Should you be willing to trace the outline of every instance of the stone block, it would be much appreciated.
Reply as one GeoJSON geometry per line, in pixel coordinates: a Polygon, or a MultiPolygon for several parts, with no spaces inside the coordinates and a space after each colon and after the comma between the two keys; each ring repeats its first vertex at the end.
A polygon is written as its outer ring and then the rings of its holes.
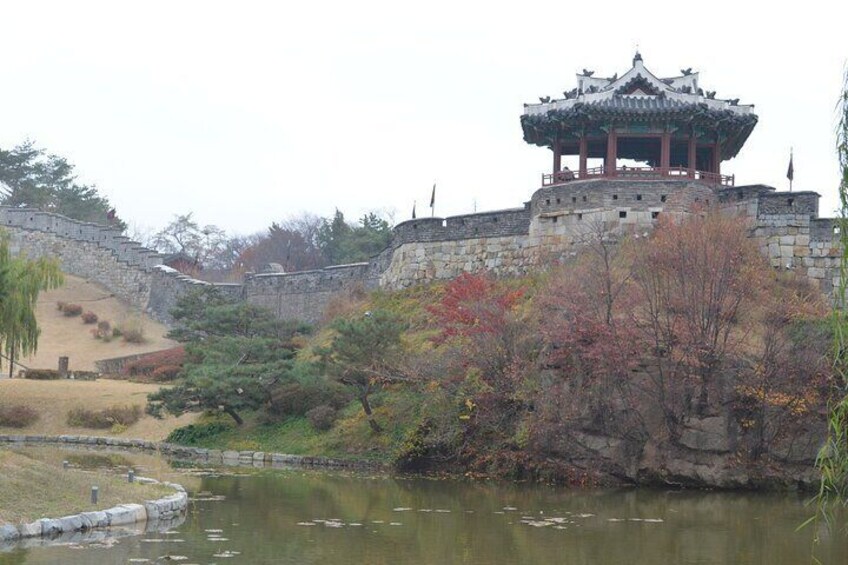
{"type": "Polygon", "coordinates": [[[780,247],[778,243],[769,243],[768,248],[768,253],[770,257],[779,257],[780,255],[780,247]]]}
{"type": "Polygon", "coordinates": [[[20,538],[21,534],[18,528],[10,524],[0,525],[0,542],[7,542],[16,540],[20,538]]]}
{"type": "Polygon", "coordinates": [[[84,530],[83,525],[84,523],[82,519],[79,515],[70,515],[55,520],[58,521],[62,532],[72,532],[84,530]]]}
{"type": "Polygon", "coordinates": [[[90,512],[85,512],[79,515],[84,522],[90,523],[92,528],[103,528],[109,526],[109,518],[105,511],[94,511],[90,512]]]}
{"type": "Polygon", "coordinates": [[[144,506],[136,504],[121,505],[105,510],[110,526],[116,526],[132,524],[137,522],[146,520],[146,515],[144,506]]]}
{"type": "Polygon", "coordinates": [[[730,443],[727,431],[727,421],[725,417],[717,416],[690,420],[681,435],[680,439],[680,443],[691,449],[707,451],[718,451],[725,452],[730,450],[730,443]]]}
{"type": "Polygon", "coordinates": [[[59,519],[51,519],[46,518],[38,520],[41,526],[41,537],[55,537],[62,534],[65,530],[63,528],[63,522],[59,519]]]}
{"type": "Polygon", "coordinates": [[[26,538],[37,537],[41,537],[42,527],[40,520],[34,522],[20,525],[18,528],[22,537],[26,538]]]}

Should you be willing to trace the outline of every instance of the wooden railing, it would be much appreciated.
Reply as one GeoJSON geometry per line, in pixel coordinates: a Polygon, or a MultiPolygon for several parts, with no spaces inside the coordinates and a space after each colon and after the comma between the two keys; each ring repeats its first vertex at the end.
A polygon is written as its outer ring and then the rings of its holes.
{"type": "Polygon", "coordinates": [[[628,167],[624,166],[616,168],[614,176],[608,174],[604,165],[587,169],[584,174],[579,171],[562,171],[554,173],[542,173],[542,186],[548,186],[565,183],[575,180],[584,180],[594,178],[610,177],[630,179],[659,179],[668,177],[677,178],[690,178],[712,184],[731,187],[735,185],[735,176],[689,169],[684,167],[628,167]]]}

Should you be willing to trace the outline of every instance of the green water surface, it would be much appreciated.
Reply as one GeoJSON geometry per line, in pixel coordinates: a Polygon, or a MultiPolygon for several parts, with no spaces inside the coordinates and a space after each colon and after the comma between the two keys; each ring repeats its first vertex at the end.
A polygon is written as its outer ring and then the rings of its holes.
{"type": "MultiPolygon", "coordinates": [[[[389,477],[292,470],[265,470],[241,476],[213,475],[202,477],[186,520],[169,531],[117,538],[105,543],[81,542],[49,547],[9,548],[0,553],[0,563],[54,564],[171,563],[320,564],[550,564],[793,564],[811,563],[813,529],[795,530],[810,515],[801,495],[659,490],[569,490],[557,487],[389,477]]],[[[816,551],[822,563],[848,564],[848,540],[841,531],[830,535],[822,528],[823,538],[816,551]]]]}

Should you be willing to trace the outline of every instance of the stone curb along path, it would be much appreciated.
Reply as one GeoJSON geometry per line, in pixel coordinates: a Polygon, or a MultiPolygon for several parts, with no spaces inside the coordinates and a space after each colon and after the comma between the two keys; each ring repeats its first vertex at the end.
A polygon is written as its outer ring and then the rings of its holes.
{"type": "MultiPolygon", "coordinates": [[[[167,455],[217,464],[262,466],[292,465],[328,468],[370,470],[381,470],[383,466],[375,462],[347,460],[314,456],[302,456],[250,451],[225,451],[181,446],[163,442],[93,436],[82,436],[0,435],[0,443],[16,445],[39,445],[62,444],[70,446],[112,447],[158,452],[167,455]]],[[[185,489],[179,483],[161,483],[176,490],[174,495],[140,504],[124,504],[102,511],[87,512],[54,519],[44,518],[29,524],[0,526],[0,542],[35,537],[51,537],[70,532],[126,525],[147,521],[170,519],[186,511],[188,499],[185,489]]],[[[154,478],[136,477],[136,481],[149,484],[159,483],[154,478]]]]}
{"type": "Polygon", "coordinates": [[[341,459],[317,456],[305,456],[255,451],[228,451],[182,446],[168,443],[143,440],[90,436],[76,436],[70,435],[52,436],[30,435],[0,435],[0,443],[23,445],[65,444],[70,445],[125,448],[156,452],[170,456],[214,464],[255,466],[255,467],[288,465],[309,467],[379,471],[385,469],[384,465],[369,461],[341,459]]]}
{"type": "MultiPolygon", "coordinates": [[[[142,504],[124,504],[100,511],[91,511],[59,518],[43,518],[31,523],[17,526],[10,524],[0,526],[0,542],[14,541],[19,539],[39,537],[55,537],[65,533],[128,525],[149,521],[172,519],[186,511],[188,499],[185,489],[180,484],[164,482],[163,485],[174,489],[176,493],[163,498],[147,501],[142,504]]],[[[136,481],[145,484],[160,484],[156,479],[137,476],[136,481]]]]}

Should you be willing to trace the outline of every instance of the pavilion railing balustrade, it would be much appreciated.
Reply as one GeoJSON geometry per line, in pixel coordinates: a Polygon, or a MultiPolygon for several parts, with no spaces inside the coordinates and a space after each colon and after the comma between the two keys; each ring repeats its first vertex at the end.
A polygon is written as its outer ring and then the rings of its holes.
{"type": "Polygon", "coordinates": [[[597,167],[589,168],[584,172],[578,171],[561,171],[554,173],[542,173],[542,186],[548,186],[566,183],[575,180],[584,180],[594,178],[611,177],[633,179],[658,179],[667,177],[678,178],[690,178],[722,186],[735,186],[735,176],[691,169],[684,167],[630,167],[624,166],[615,168],[615,175],[609,175],[606,167],[602,165],[597,167]]]}

